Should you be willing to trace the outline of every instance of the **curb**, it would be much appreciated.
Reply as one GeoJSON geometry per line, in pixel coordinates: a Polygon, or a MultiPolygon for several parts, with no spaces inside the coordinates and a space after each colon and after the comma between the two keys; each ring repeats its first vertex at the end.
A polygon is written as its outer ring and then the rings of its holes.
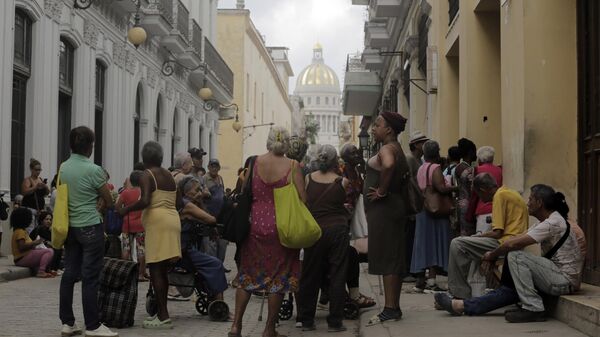
{"type": "Polygon", "coordinates": [[[20,279],[27,278],[32,276],[31,271],[29,268],[13,266],[11,266],[0,272],[0,283],[2,282],[6,282],[20,279]]]}

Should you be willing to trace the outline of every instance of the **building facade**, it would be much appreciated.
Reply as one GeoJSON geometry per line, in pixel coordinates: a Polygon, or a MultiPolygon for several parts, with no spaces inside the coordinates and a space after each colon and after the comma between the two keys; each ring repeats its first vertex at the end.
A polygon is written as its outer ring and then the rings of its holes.
{"type": "Polygon", "coordinates": [[[115,185],[120,185],[132,170],[134,162],[140,161],[140,147],[148,140],[160,141],[164,150],[164,167],[171,166],[172,154],[196,146],[203,147],[212,156],[217,156],[217,140],[220,114],[218,110],[207,111],[196,93],[204,84],[213,90],[215,99],[224,102],[231,100],[233,76],[222,61],[217,60],[218,54],[210,42],[216,26],[216,1],[143,0],[139,2],[128,0],[107,3],[96,1],[87,9],[76,8],[75,1],[59,0],[7,0],[0,3],[0,39],[4,47],[0,53],[0,156],[7,159],[0,164],[0,189],[13,195],[20,193],[21,179],[29,174],[29,158],[37,158],[44,168],[42,176],[51,181],[60,163],[69,156],[68,134],[72,127],[85,125],[96,131],[94,161],[108,170],[115,185]],[[127,32],[133,25],[136,11],[140,16],[142,25],[147,31],[147,41],[137,48],[127,41],[127,32]],[[176,60],[190,67],[209,64],[204,71],[190,71],[176,65],[170,77],[160,72],[166,60],[176,60]]]}
{"type": "Polygon", "coordinates": [[[272,125],[282,126],[291,131],[293,107],[289,99],[288,90],[289,77],[293,75],[287,56],[287,47],[267,47],[262,37],[250,18],[250,11],[244,8],[243,4],[239,4],[237,9],[218,9],[218,34],[219,50],[235,74],[235,86],[233,102],[238,106],[238,119],[242,127],[238,132],[232,128],[234,121],[222,121],[220,131],[221,135],[219,144],[222,173],[226,186],[234,188],[236,182],[238,169],[243,166],[245,158],[266,152],[266,143],[268,134],[272,125]]]}
{"type": "Polygon", "coordinates": [[[329,144],[339,149],[340,143],[339,130],[342,112],[340,99],[341,95],[339,80],[334,70],[325,64],[323,54],[323,48],[318,42],[313,49],[313,56],[312,63],[302,70],[298,75],[294,95],[298,96],[303,100],[305,117],[311,119],[319,125],[319,129],[316,137],[315,144],[329,144]]]}
{"type": "Polygon", "coordinates": [[[589,245],[584,281],[600,285],[600,225],[598,191],[600,176],[598,166],[600,143],[598,139],[600,112],[596,103],[598,86],[598,26],[600,5],[594,0],[439,0],[399,0],[395,1],[359,0],[353,2],[367,7],[369,15],[365,27],[365,49],[361,56],[362,70],[348,69],[344,91],[344,113],[364,116],[362,126],[366,128],[379,111],[398,111],[409,119],[407,130],[401,138],[406,145],[410,131],[420,130],[439,142],[444,151],[462,137],[472,139],[477,146],[490,145],[496,149],[495,163],[503,166],[504,184],[527,196],[530,187],[537,183],[549,184],[565,194],[571,210],[571,218],[578,221],[586,233],[589,245]]]}

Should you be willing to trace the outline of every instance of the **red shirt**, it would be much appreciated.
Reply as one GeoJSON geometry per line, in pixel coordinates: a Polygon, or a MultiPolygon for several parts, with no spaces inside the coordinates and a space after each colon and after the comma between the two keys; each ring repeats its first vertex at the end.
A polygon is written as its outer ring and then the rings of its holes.
{"type": "MultiPolygon", "coordinates": [[[[487,173],[494,177],[497,183],[498,188],[503,185],[502,173],[502,169],[498,166],[494,165],[490,163],[486,163],[478,165],[475,170],[475,174],[487,173]]],[[[485,203],[479,200],[475,211],[475,215],[479,215],[492,213],[492,202],[485,203]]]]}
{"type": "MultiPolygon", "coordinates": [[[[124,216],[123,221],[122,233],[135,233],[144,232],[141,219],[142,215],[142,210],[133,211],[124,216]]],[[[140,188],[129,188],[122,191],[120,195],[120,198],[126,207],[127,206],[132,205],[140,199],[141,193],[140,188]]]]}

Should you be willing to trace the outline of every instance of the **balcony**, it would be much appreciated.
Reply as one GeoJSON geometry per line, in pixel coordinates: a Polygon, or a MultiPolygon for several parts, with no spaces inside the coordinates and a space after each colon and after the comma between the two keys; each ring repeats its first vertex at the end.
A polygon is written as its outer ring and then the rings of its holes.
{"type": "MultiPolygon", "coordinates": [[[[206,67],[202,67],[192,72],[189,77],[190,81],[196,86],[201,87],[207,86],[212,90],[214,99],[222,104],[228,104],[233,98],[233,94],[234,74],[216,49],[208,39],[209,38],[203,37],[203,61],[206,67]]],[[[227,113],[227,111],[221,111],[220,114],[227,113]]]]}
{"type": "Polygon", "coordinates": [[[367,48],[366,48],[363,53],[361,57],[362,64],[363,64],[366,70],[381,70],[383,67],[383,57],[379,55],[379,54],[378,50],[367,48]]]}
{"type": "Polygon", "coordinates": [[[172,24],[173,6],[173,0],[149,0],[148,6],[142,9],[144,14],[141,21],[141,25],[149,34],[149,36],[164,36],[169,34],[173,28],[172,24]]]}
{"type": "Polygon", "coordinates": [[[382,22],[378,21],[371,21],[365,22],[365,45],[373,48],[377,48],[388,47],[391,42],[391,38],[389,33],[387,29],[387,20],[382,22]]]}
{"type": "Polygon", "coordinates": [[[189,68],[195,68],[202,64],[202,43],[203,41],[202,30],[196,21],[192,19],[191,22],[191,32],[189,41],[191,48],[188,48],[186,52],[178,55],[178,62],[189,68]]]}
{"type": "Polygon", "coordinates": [[[406,9],[410,6],[411,1],[397,0],[374,0],[374,7],[375,11],[374,13],[376,17],[398,17],[402,15],[403,7],[406,7],[406,9]],[[405,6],[408,2],[408,7],[405,6]]]}
{"type": "MultiPolygon", "coordinates": [[[[113,2],[110,5],[118,10],[128,13],[136,12],[137,8],[136,4],[137,0],[117,0],[113,2]]],[[[143,8],[147,6],[148,6],[148,0],[140,0],[140,7],[143,8]]]]}
{"type": "Polygon", "coordinates": [[[367,70],[362,66],[361,61],[362,56],[349,56],[346,69],[343,93],[343,111],[345,115],[372,116],[377,109],[381,98],[382,90],[381,80],[376,72],[371,72],[367,70]]]}
{"type": "Polygon", "coordinates": [[[170,31],[169,35],[163,37],[161,41],[161,45],[167,48],[174,54],[182,54],[189,48],[189,12],[180,0],[171,0],[166,2],[171,2],[173,17],[172,15],[173,30],[170,31]]]}
{"type": "Polygon", "coordinates": [[[459,0],[449,0],[449,25],[451,25],[457,15],[459,11],[459,0]]]}

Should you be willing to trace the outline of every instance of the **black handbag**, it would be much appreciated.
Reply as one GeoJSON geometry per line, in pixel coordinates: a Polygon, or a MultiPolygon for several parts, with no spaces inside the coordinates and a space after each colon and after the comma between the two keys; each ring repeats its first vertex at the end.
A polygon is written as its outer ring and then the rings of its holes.
{"type": "Polygon", "coordinates": [[[246,239],[250,229],[250,216],[252,204],[252,185],[253,169],[256,158],[256,155],[250,159],[248,176],[239,194],[230,196],[223,206],[223,207],[218,218],[218,222],[224,224],[223,238],[228,241],[240,244],[246,239]]]}

